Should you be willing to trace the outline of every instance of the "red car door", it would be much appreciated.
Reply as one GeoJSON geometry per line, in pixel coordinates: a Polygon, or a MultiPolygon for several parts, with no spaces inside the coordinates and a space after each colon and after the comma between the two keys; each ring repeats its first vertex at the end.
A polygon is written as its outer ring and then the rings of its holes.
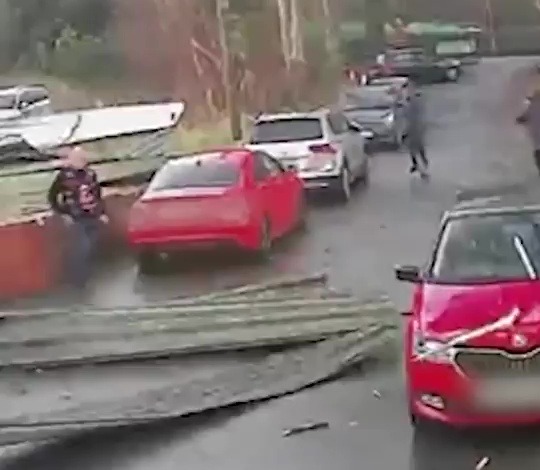
{"type": "Polygon", "coordinates": [[[272,170],[271,166],[268,161],[268,156],[263,152],[257,151],[252,153],[254,158],[253,162],[255,185],[257,209],[261,216],[268,217],[271,227],[271,233],[273,238],[280,236],[283,229],[278,206],[275,201],[278,196],[279,198],[276,181],[276,174],[272,170]]]}
{"type": "Polygon", "coordinates": [[[272,199],[271,203],[274,207],[270,210],[275,214],[276,223],[279,231],[279,235],[283,235],[292,229],[296,223],[299,202],[298,198],[299,194],[297,188],[298,184],[296,176],[292,171],[288,171],[276,160],[270,156],[263,153],[263,157],[271,175],[270,180],[272,187],[272,199]]]}

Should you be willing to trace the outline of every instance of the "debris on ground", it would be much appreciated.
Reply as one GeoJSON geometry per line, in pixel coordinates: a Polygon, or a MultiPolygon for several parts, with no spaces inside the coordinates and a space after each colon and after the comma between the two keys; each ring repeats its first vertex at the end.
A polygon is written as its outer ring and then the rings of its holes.
{"type": "Polygon", "coordinates": [[[475,470],[481,470],[485,469],[490,462],[490,461],[489,457],[483,457],[477,464],[475,468],[475,470]]]}
{"type": "Polygon", "coordinates": [[[141,307],[91,308],[77,311],[55,310],[38,310],[23,312],[2,312],[5,319],[0,330],[0,367],[7,368],[13,367],[39,369],[158,358],[198,353],[305,344],[322,340],[331,336],[353,332],[382,321],[396,321],[392,304],[386,300],[363,303],[350,295],[329,291],[324,276],[314,277],[254,285],[192,299],[185,299],[163,305],[159,304],[141,307]]]}
{"type": "Polygon", "coordinates": [[[287,437],[310,431],[318,430],[323,429],[329,429],[329,422],[317,422],[315,423],[308,423],[287,429],[282,432],[282,437],[287,437]]]}
{"type": "Polygon", "coordinates": [[[377,390],[373,390],[372,393],[375,398],[380,399],[382,398],[382,394],[377,390]]]}
{"type": "MultiPolygon", "coordinates": [[[[143,307],[70,311],[40,310],[29,312],[6,312],[0,330],[0,364],[5,372],[32,382],[33,386],[57,387],[60,400],[36,405],[31,409],[6,410],[0,417],[0,445],[63,438],[78,432],[145,423],[185,416],[226,407],[251,404],[293,393],[339,376],[369,358],[381,356],[396,339],[398,314],[388,301],[364,303],[351,296],[329,289],[323,276],[304,278],[250,286],[208,296],[143,307]],[[129,362],[135,366],[160,358],[170,364],[182,364],[181,355],[231,350],[254,349],[260,351],[220,371],[191,379],[171,377],[166,384],[152,388],[125,387],[97,398],[92,391],[85,392],[103,377],[122,379],[121,368],[129,362]],[[81,385],[73,395],[64,388],[70,377],[77,377],[81,385]],[[24,371],[45,371],[37,376],[24,371]],[[266,348],[278,345],[278,351],[266,348]]],[[[0,397],[5,402],[16,400],[13,396],[0,397]]]]}

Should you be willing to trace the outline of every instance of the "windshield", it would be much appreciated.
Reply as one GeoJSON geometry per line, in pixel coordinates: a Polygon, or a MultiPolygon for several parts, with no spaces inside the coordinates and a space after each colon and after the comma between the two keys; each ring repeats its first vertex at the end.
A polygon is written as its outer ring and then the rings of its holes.
{"type": "Polygon", "coordinates": [[[320,120],[316,118],[293,118],[289,119],[282,119],[271,121],[262,121],[257,123],[254,127],[252,136],[250,143],[254,144],[267,143],[273,143],[297,141],[303,141],[318,140],[323,138],[323,133],[320,120]]]}
{"type": "Polygon", "coordinates": [[[148,191],[153,192],[168,190],[181,189],[191,187],[229,187],[234,185],[238,182],[240,170],[239,166],[229,161],[222,159],[217,155],[199,155],[181,158],[167,163],[155,176],[149,186],[148,191]]]}
{"type": "Polygon", "coordinates": [[[16,96],[14,95],[0,95],[0,109],[3,110],[15,109],[16,107],[16,96]]]}
{"type": "Polygon", "coordinates": [[[431,270],[431,277],[436,281],[454,283],[470,283],[528,279],[532,270],[540,274],[540,212],[528,213],[520,213],[474,216],[470,216],[450,220],[444,228],[431,270]]]}
{"type": "Polygon", "coordinates": [[[423,53],[419,51],[420,52],[392,52],[387,54],[387,61],[394,63],[418,63],[423,61],[423,53]]]}
{"type": "Polygon", "coordinates": [[[467,40],[463,39],[464,40],[452,40],[442,41],[437,43],[435,48],[436,54],[440,55],[455,54],[471,54],[475,53],[477,49],[476,42],[472,39],[467,40]]]}
{"type": "Polygon", "coordinates": [[[346,94],[345,112],[357,110],[384,110],[392,108],[394,104],[395,98],[390,95],[387,88],[377,89],[371,90],[368,86],[352,94],[346,94]]]}

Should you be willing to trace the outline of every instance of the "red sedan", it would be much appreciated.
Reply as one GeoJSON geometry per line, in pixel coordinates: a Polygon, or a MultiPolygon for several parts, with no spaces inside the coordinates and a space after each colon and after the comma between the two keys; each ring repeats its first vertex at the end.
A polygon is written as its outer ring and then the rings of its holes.
{"type": "Polygon", "coordinates": [[[414,425],[429,419],[456,426],[540,423],[540,206],[537,202],[503,197],[464,205],[451,211],[445,216],[432,258],[424,270],[405,265],[396,270],[398,280],[415,283],[412,307],[406,314],[405,357],[409,412],[414,425]]]}
{"type": "Polygon", "coordinates": [[[294,171],[282,167],[280,163],[264,152],[241,149],[232,149],[201,153],[171,159],[156,173],[145,192],[134,205],[130,217],[128,233],[130,242],[139,254],[142,269],[154,264],[156,255],[181,249],[231,247],[267,255],[273,241],[285,235],[304,223],[306,207],[303,184],[294,171]]]}

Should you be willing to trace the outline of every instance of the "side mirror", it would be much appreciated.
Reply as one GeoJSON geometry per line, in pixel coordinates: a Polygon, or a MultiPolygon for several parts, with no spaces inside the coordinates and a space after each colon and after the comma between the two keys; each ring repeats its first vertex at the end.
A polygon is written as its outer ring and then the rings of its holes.
{"type": "Polygon", "coordinates": [[[417,266],[405,265],[403,266],[399,266],[395,267],[395,276],[398,281],[413,283],[418,283],[421,277],[420,274],[420,270],[417,266]]]}

